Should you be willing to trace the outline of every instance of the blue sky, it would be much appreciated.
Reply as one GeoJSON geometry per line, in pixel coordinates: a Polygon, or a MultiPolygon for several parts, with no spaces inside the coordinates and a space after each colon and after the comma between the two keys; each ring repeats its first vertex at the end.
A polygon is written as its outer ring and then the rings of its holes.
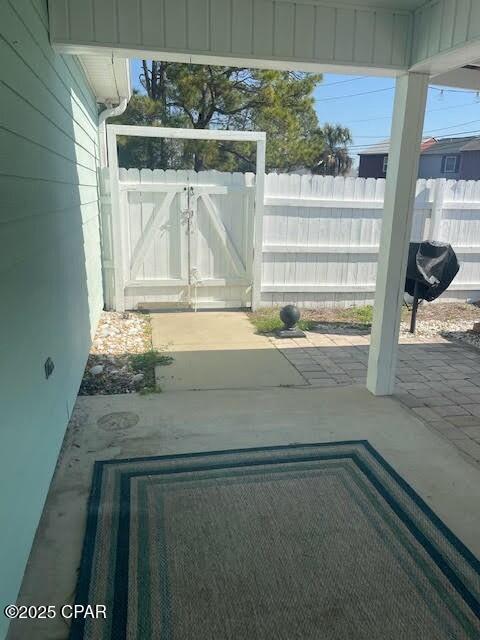
{"type": "MultiPolygon", "coordinates": [[[[347,76],[325,73],[323,82],[315,89],[316,108],[320,124],[327,122],[339,123],[350,128],[354,138],[352,154],[360,149],[389,137],[394,94],[394,78],[347,76]]],[[[469,135],[480,132],[480,103],[475,92],[443,88],[443,93],[434,84],[429,90],[424,129],[424,135],[439,137],[469,135]]]]}
{"type": "MultiPolygon", "coordinates": [[[[351,149],[352,156],[356,159],[356,153],[363,148],[389,137],[394,93],[394,78],[386,78],[332,74],[324,74],[323,82],[318,85],[314,93],[316,108],[320,124],[327,122],[340,124],[349,127],[353,135],[353,143],[351,149]]],[[[480,100],[474,91],[454,90],[445,87],[443,93],[433,85],[429,91],[425,121],[424,134],[439,137],[480,134],[480,100]]],[[[139,87],[138,79],[141,61],[133,60],[132,65],[132,81],[134,87],[139,87]]]]}

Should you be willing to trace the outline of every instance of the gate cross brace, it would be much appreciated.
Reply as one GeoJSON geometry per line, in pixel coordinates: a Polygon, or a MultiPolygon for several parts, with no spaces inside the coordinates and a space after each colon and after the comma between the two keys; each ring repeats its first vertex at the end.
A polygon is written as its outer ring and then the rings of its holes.
{"type": "Polygon", "coordinates": [[[227,229],[221,220],[216,207],[209,195],[207,192],[198,194],[198,198],[203,200],[204,204],[212,222],[214,228],[221,242],[223,248],[227,256],[231,262],[235,270],[239,274],[244,274],[246,269],[240,256],[233,242],[227,229]]]}
{"type": "Polygon", "coordinates": [[[174,198],[180,189],[176,191],[170,191],[166,193],[161,205],[157,205],[153,211],[151,216],[133,253],[130,270],[132,280],[136,277],[142,261],[155,239],[155,232],[164,221],[174,198]]]}

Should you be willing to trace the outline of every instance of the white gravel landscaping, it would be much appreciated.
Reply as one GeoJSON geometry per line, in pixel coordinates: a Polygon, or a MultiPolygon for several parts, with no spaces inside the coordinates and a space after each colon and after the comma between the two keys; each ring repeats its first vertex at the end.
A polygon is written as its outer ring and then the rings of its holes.
{"type": "Polygon", "coordinates": [[[428,338],[442,337],[448,340],[455,340],[480,349],[480,333],[474,332],[473,327],[476,322],[480,322],[480,309],[475,305],[471,304],[423,303],[419,309],[415,335],[410,334],[409,330],[410,324],[410,317],[405,317],[401,324],[400,331],[401,337],[405,339],[428,338]]]}
{"type": "MultiPolygon", "coordinates": [[[[480,322],[480,308],[475,305],[462,303],[437,303],[431,304],[423,303],[418,310],[416,332],[412,335],[409,330],[410,326],[410,311],[404,308],[400,328],[400,336],[403,341],[422,341],[439,337],[449,340],[456,340],[480,349],[480,333],[474,332],[473,327],[476,322],[480,322]]],[[[370,334],[370,326],[355,322],[355,318],[346,323],[341,318],[341,311],[338,316],[339,322],[336,318],[334,310],[329,309],[327,322],[317,322],[311,330],[322,333],[331,334],[349,334],[353,333],[370,334]]],[[[307,311],[309,317],[321,317],[327,315],[323,309],[307,311]]]]}
{"type": "Polygon", "coordinates": [[[138,372],[132,367],[131,356],[135,354],[143,354],[152,351],[150,320],[149,314],[130,312],[120,313],[114,312],[103,312],[98,325],[96,334],[87,363],[78,395],[102,395],[124,393],[131,393],[142,390],[144,378],[144,374],[138,372]]]}
{"type": "MultiPolygon", "coordinates": [[[[456,321],[436,320],[430,320],[418,321],[415,334],[417,337],[430,338],[438,336],[451,337],[473,344],[480,347],[480,334],[475,334],[471,333],[473,324],[472,320],[464,320],[460,319],[456,321]]],[[[401,322],[400,333],[403,336],[408,337],[412,335],[409,331],[410,327],[410,322],[401,322]]]]}
{"type": "Polygon", "coordinates": [[[129,312],[121,313],[104,311],[101,316],[94,341],[90,353],[101,355],[123,355],[127,353],[141,353],[150,350],[152,346],[151,340],[150,319],[148,314],[135,312],[129,312]]]}

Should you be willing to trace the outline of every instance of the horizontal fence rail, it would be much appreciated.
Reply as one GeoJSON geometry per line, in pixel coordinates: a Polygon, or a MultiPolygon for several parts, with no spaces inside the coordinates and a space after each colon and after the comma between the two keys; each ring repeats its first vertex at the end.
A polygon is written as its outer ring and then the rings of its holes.
{"type": "MultiPolygon", "coordinates": [[[[373,303],[385,187],[385,179],[349,178],[286,174],[270,174],[266,176],[263,249],[262,303],[271,305],[295,302],[303,306],[344,306],[373,303]]],[[[463,300],[480,295],[480,181],[432,180],[417,180],[412,235],[412,241],[429,239],[452,243],[461,263],[461,269],[454,282],[444,295],[443,300],[463,300]]]]}
{"type": "MultiPolygon", "coordinates": [[[[359,305],[373,303],[385,188],[385,179],[331,177],[291,174],[267,174],[265,181],[262,263],[261,303],[266,306],[293,302],[306,307],[359,305]]],[[[461,266],[460,272],[441,300],[461,300],[480,297],[480,181],[417,180],[412,230],[412,241],[428,239],[449,242],[457,253],[461,266]]],[[[151,198],[150,192],[157,190],[155,182],[176,184],[186,172],[144,170],[140,172],[120,170],[120,191],[129,193],[144,192],[142,198],[151,198]]],[[[210,171],[198,173],[198,183],[223,189],[228,182],[230,190],[250,188],[253,194],[254,175],[228,174],[210,171]]],[[[104,268],[107,286],[113,262],[109,237],[109,215],[108,198],[104,198],[104,268]]]]}

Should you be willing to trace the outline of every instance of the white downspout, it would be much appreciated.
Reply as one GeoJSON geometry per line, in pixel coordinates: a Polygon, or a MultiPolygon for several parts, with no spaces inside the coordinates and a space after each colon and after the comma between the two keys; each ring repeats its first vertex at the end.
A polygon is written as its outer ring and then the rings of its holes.
{"type": "Polygon", "coordinates": [[[104,292],[104,308],[111,310],[114,306],[113,298],[114,294],[113,273],[114,265],[111,257],[105,255],[105,237],[110,238],[106,246],[111,246],[111,223],[108,211],[110,211],[110,206],[105,207],[106,204],[111,204],[110,196],[108,194],[108,187],[105,186],[105,182],[108,164],[107,140],[106,131],[106,120],[111,117],[121,115],[126,109],[128,102],[128,98],[122,98],[116,107],[108,106],[99,114],[98,125],[99,153],[98,190],[101,212],[101,226],[100,233],[102,257],[103,290],[104,292]]]}
{"type": "Polygon", "coordinates": [[[120,115],[125,112],[129,99],[127,98],[122,98],[117,106],[113,107],[108,105],[99,115],[98,127],[99,143],[99,154],[100,168],[105,168],[108,164],[108,158],[106,132],[106,121],[108,118],[120,115]]]}

